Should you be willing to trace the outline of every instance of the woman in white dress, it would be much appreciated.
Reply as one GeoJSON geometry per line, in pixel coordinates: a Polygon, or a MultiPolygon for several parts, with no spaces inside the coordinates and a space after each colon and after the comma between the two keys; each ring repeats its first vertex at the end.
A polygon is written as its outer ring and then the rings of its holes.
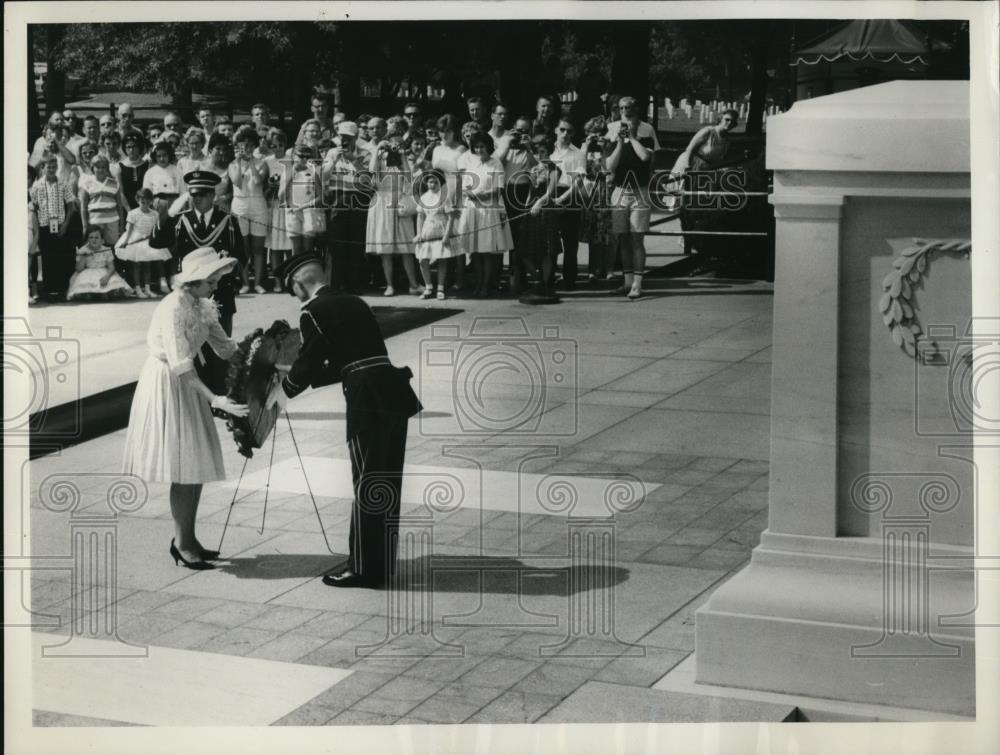
{"type": "Polygon", "coordinates": [[[221,448],[211,408],[216,408],[236,416],[247,416],[247,407],[213,394],[198,376],[193,365],[206,341],[220,357],[227,358],[236,351],[236,343],[222,330],[216,305],[210,298],[219,281],[236,263],[235,257],[222,258],[212,248],[196,249],[183,258],[181,272],[175,276],[175,289],[157,305],[146,337],[150,353],[140,374],[132,404],[124,451],[123,473],[135,475],[148,482],[170,482],[170,508],[175,526],[175,538],[171,541],[170,556],[190,569],[210,569],[220,553],[203,548],[195,534],[195,519],[203,483],[225,479],[221,448]]]}
{"type": "Polygon", "coordinates": [[[458,223],[458,235],[462,238],[465,254],[471,256],[476,277],[477,288],[475,294],[476,298],[485,298],[497,290],[501,257],[504,253],[514,248],[503,200],[505,181],[504,169],[500,161],[492,157],[494,146],[493,139],[487,134],[478,131],[470,137],[470,158],[464,162],[463,185],[463,205],[458,223]]]}
{"type": "MultiPolygon", "coordinates": [[[[447,114],[440,117],[436,124],[441,141],[433,149],[431,155],[431,167],[442,172],[445,178],[445,184],[442,188],[446,205],[453,214],[456,224],[460,210],[459,202],[460,158],[467,150],[466,146],[459,140],[460,126],[455,116],[447,114]]],[[[454,262],[455,283],[453,287],[456,292],[463,289],[465,260],[460,252],[454,262]]],[[[452,248],[459,252],[465,251],[461,237],[453,237],[451,241],[452,248]]]]}

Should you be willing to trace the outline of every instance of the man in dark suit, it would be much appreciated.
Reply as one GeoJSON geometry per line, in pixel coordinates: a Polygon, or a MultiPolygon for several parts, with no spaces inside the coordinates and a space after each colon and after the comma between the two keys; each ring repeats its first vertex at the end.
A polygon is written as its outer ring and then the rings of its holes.
{"type": "Polygon", "coordinates": [[[283,404],[306,389],[342,382],[346,403],[347,440],[351,461],[354,492],[347,563],[323,577],[324,584],[346,588],[351,586],[382,587],[395,569],[398,533],[398,521],[408,420],[423,408],[409,384],[411,369],[392,366],[374,313],[360,297],[334,292],[327,284],[321,258],[307,253],[291,258],[275,272],[289,291],[303,302],[300,323],[303,347],[282,381],[275,383],[265,405],[283,404]]]}
{"type": "MultiPolygon", "coordinates": [[[[178,264],[189,252],[202,247],[212,247],[223,257],[235,257],[241,266],[246,264],[243,238],[235,218],[214,206],[215,187],[222,179],[211,171],[195,170],[184,175],[192,208],[175,216],[161,220],[148,243],[155,248],[171,248],[174,256],[173,264],[178,264]]],[[[233,317],[236,311],[235,298],[241,284],[238,271],[234,270],[221,278],[212,297],[219,305],[220,321],[227,335],[232,335],[233,317]]],[[[217,394],[226,395],[225,379],[229,364],[206,345],[202,350],[202,361],[197,366],[199,375],[217,394]]]]}

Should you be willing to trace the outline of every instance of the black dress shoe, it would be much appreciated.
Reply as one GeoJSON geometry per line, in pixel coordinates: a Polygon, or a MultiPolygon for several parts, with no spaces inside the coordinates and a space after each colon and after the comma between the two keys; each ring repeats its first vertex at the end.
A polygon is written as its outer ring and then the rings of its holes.
{"type": "Polygon", "coordinates": [[[322,581],[326,586],[343,587],[357,587],[378,588],[382,586],[382,581],[370,578],[368,578],[349,569],[347,569],[339,573],[323,575],[322,581]]]}

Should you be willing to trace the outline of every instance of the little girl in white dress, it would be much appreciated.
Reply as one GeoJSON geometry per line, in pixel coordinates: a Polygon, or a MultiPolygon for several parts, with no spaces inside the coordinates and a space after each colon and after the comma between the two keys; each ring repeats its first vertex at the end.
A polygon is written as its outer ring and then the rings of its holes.
{"type": "Polygon", "coordinates": [[[156,298],[150,287],[152,277],[150,262],[169,260],[172,256],[167,248],[153,248],[148,241],[152,235],[159,219],[159,214],[152,208],[153,194],[147,187],[137,191],[135,198],[139,206],[129,211],[126,218],[126,229],[116,245],[115,253],[118,258],[132,264],[132,277],[135,283],[134,293],[137,298],[156,298]]]}
{"type": "Polygon", "coordinates": [[[439,264],[442,260],[446,261],[461,254],[451,240],[455,214],[450,209],[447,198],[442,193],[442,189],[445,185],[445,178],[442,172],[435,169],[423,174],[423,181],[426,187],[417,204],[417,216],[416,255],[426,287],[421,299],[430,299],[434,294],[434,286],[431,273],[431,265],[434,264],[437,277],[437,300],[446,299],[445,286],[447,263],[439,264]]]}
{"type": "Polygon", "coordinates": [[[131,292],[129,284],[114,271],[114,256],[110,248],[104,245],[102,229],[93,226],[88,234],[87,244],[77,250],[76,271],[70,280],[66,299],[123,297],[131,292]]]}

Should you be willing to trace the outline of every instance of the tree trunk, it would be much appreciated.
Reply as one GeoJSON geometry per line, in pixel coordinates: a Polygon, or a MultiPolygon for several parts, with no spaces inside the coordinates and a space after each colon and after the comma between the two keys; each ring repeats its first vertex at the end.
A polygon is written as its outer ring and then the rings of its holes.
{"type": "Polygon", "coordinates": [[[635,97],[644,119],[649,97],[649,64],[650,26],[648,22],[616,22],[612,31],[614,42],[614,58],[612,68],[611,90],[615,93],[635,97]]]}
{"type": "Polygon", "coordinates": [[[28,61],[27,69],[28,81],[28,122],[27,126],[28,148],[29,152],[33,147],[34,142],[41,133],[41,120],[38,107],[38,101],[34,78],[34,36],[33,31],[34,25],[27,23],[27,39],[28,61]]]}
{"type": "Polygon", "coordinates": [[[45,82],[45,96],[47,113],[65,110],[65,94],[66,76],[57,61],[65,34],[65,24],[48,24],[45,26],[47,35],[47,72],[45,82]]]}
{"type": "Polygon", "coordinates": [[[767,73],[768,55],[773,28],[771,21],[751,22],[753,28],[749,29],[749,36],[754,40],[751,51],[751,92],[748,115],[746,122],[746,134],[761,135],[763,127],[763,114],[766,103],[768,78],[767,73]]]}
{"type": "Polygon", "coordinates": [[[180,87],[172,96],[172,108],[177,111],[184,123],[197,123],[197,119],[193,103],[193,92],[194,84],[193,80],[189,78],[185,78],[180,87]]]}

